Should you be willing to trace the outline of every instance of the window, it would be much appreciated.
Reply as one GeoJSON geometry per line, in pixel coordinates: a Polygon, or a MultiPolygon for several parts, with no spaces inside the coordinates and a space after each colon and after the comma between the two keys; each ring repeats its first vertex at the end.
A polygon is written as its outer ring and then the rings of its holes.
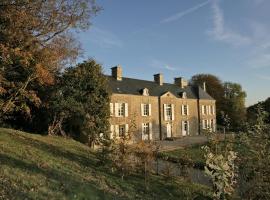
{"type": "Polygon", "coordinates": [[[215,124],[215,120],[213,119],[210,120],[210,125],[211,131],[215,132],[215,127],[216,129],[215,124]]]}
{"type": "Polygon", "coordinates": [[[125,125],[119,125],[119,137],[124,137],[126,130],[125,129],[125,125]]]}
{"type": "Polygon", "coordinates": [[[184,136],[189,135],[189,122],[187,121],[182,121],[182,136],[184,136]]]}
{"type": "Polygon", "coordinates": [[[149,96],[149,90],[146,88],[144,88],[143,91],[143,96],[149,96]]]}
{"type": "Polygon", "coordinates": [[[152,140],[152,123],[142,123],[142,140],[152,140]]]}
{"type": "Polygon", "coordinates": [[[110,115],[113,116],[113,110],[114,112],[113,107],[113,103],[110,103],[110,115]]]}
{"type": "Polygon", "coordinates": [[[202,115],[206,115],[207,113],[207,106],[206,105],[202,105],[202,115]]]}
{"type": "Polygon", "coordinates": [[[214,115],[215,114],[215,110],[213,109],[215,109],[213,105],[211,106],[210,107],[210,114],[214,115]]]}
{"type": "Polygon", "coordinates": [[[182,98],[185,98],[183,99],[187,98],[186,92],[183,92],[182,94],[182,98]]]}
{"type": "Polygon", "coordinates": [[[118,116],[124,116],[125,110],[125,104],[124,103],[120,103],[119,106],[118,112],[118,116]]]}
{"type": "Polygon", "coordinates": [[[202,120],[202,127],[203,129],[207,129],[208,127],[208,120],[202,120]]]}
{"type": "Polygon", "coordinates": [[[188,121],[184,121],[183,125],[184,125],[183,129],[184,127],[184,131],[188,131],[188,121]]]}
{"type": "Polygon", "coordinates": [[[142,116],[150,116],[151,114],[151,104],[141,104],[141,110],[142,116]]]}
{"type": "Polygon", "coordinates": [[[150,130],[149,127],[149,123],[143,123],[143,134],[145,135],[149,135],[150,130]]]}
{"type": "Polygon", "coordinates": [[[189,115],[189,111],[188,108],[189,110],[188,105],[182,105],[182,115],[189,115]]]}
{"type": "Polygon", "coordinates": [[[115,116],[118,117],[125,117],[123,116],[127,117],[128,115],[128,104],[126,103],[115,103],[115,116]]]}
{"type": "Polygon", "coordinates": [[[163,115],[164,113],[164,120],[166,121],[170,120],[174,120],[174,104],[163,104],[164,110],[163,115]]]}
{"type": "Polygon", "coordinates": [[[166,104],[165,115],[168,117],[165,117],[169,120],[173,119],[172,118],[172,108],[171,104],[166,104]]]}

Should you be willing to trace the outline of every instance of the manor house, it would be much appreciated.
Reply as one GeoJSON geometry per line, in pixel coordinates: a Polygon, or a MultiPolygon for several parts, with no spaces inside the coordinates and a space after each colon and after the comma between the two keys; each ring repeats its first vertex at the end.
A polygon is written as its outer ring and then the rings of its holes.
{"type": "Polygon", "coordinates": [[[187,81],[180,77],[174,79],[174,84],[168,83],[164,83],[163,74],[155,74],[153,81],[142,80],[123,77],[121,65],[112,68],[111,76],[108,76],[109,86],[112,93],[110,107],[110,136],[117,138],[123,136],[124,134],[131,133],[136,137],[143,140],[162,140],[168,138],[178,138],[188,136],[200,135],[205,130],[216,131],[216,113],[215,100],[206,92],[205,83],[203,88],[195,85],[190,85],[187,81]]]}

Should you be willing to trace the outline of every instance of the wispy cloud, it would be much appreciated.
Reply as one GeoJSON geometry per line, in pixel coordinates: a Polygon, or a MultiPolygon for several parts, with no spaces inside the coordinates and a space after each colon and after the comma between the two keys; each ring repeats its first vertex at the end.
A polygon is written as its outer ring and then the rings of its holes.
{"type": "Polygon", "coordinates": [[[102,29],[97,27],[93,27],[88,34],[89,34],[87,38],[85,39],[97,45],[102,48],[108,48],[108,49],[116,47],[123,47],[123,43],[115,34],[110,31],[102,29]]]}
{"type": "Polygon", "coordinates": [[[270,81],[270,75],[268,76],[269,75],[265,75],[257,74],[256,76],[257,78],[265,80],[270,81]]]}
{"type": "Polygon", "coordinates": [[[156,68],[166,70],[172,71],[176,71],[178,69],[174,67],[173,67],[167,63],[163,61],[156,59],[152,59],[150,62],[150,66],[156,68]]]}
{"type": "Polygon", "coordinates": [[[195,6],[183,11],[181,11],[170,16],[160,21],[160,23],[167,23],[172,22],[178,20],[187,15],[192,13],[205,6],[211,2],[211,0],[208,0],[200,4],[196,5],[195,6]]]}
{"type": "Polygon", "coordinates": [[[236,31],[231,30],[230,28],[225,26],[225,22],[223,12],[219,6],[218,0],[212,0],[212,4],[213,20],[213,29],[209,31],[208,30],[208,34],[216,40],[225,42],[235,46],[243,45],[247,45],[252,43],[252,39],[251,38],[236,31]]]}

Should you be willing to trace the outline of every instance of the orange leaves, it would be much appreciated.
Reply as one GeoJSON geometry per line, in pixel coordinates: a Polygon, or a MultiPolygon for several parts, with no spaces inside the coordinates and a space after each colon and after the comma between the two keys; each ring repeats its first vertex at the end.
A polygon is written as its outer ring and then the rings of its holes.
{"type": "Polygon", "coordinates": [[[37,64],[36,67],[36,74],[38,81],[42,84],[49,84],[49,85],[54,83],[54,79],[53,75],[49,72],[47,68],[40,64],[37,64]]]}

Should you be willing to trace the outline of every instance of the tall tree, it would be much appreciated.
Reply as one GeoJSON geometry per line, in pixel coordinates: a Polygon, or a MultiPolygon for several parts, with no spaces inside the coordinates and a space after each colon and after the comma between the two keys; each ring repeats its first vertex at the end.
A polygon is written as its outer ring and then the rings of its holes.
{"type": "Polygon", "coordinates": [[[223,104],[224,106],[224,89],[222,81],[217,77],[213,75],[209,74],[198,74],[191,77],[191,83],[203,87],[203,83],[207,84],[206,85],[206,90],[216,101],[216,108],[217,118],[219,125],[221,122],[221,111],[225,110],[224,109],[223,104]]]}
{"type": "Polygon", "coordinates": [[[38,90],[45,85],[49,85],[54,83],[55,74],[64,66],[76,59],[80,52],[80,46],[73,36],[71,30],[83,30],[89,27],[89,20],[99,9],[94,0],[12,0],[1,0],[0,5],[0,111],[1,117],[11,115],[22,113],[27,117],[31,117],[31,107],[37,107],[43,102],[38,93],[38,90]]]}
{"type": "Polygon", "coordinates": [[[246,113],[245,102],[246,94],[244,90],[243,92],[241,85],[236,83],[226,82],[224,83],[225,97],[226,101],[225,102],[226,109],[225,112],[229,117],[231,122],[231,126],[234,130],[238,130],[246,119],[246,113]]]}
{"type": "Polygon", "coordinates": [[[89,60],[79,64],[73,68],[67,68],[64,73],[58,86],[58,88],[51,103],[51,113],[53,113],[51,126],[49,128],[49,134],[68,134],[80,140],[86,141],[91,146],[100,141],[100,133],[103,133],[104,138],[107,132],[109,124],[108,121],[110,114],[109,108],[110,96],[106,77],[102,73],[101,65],[97,64],[94,60],[89,60]]]}

